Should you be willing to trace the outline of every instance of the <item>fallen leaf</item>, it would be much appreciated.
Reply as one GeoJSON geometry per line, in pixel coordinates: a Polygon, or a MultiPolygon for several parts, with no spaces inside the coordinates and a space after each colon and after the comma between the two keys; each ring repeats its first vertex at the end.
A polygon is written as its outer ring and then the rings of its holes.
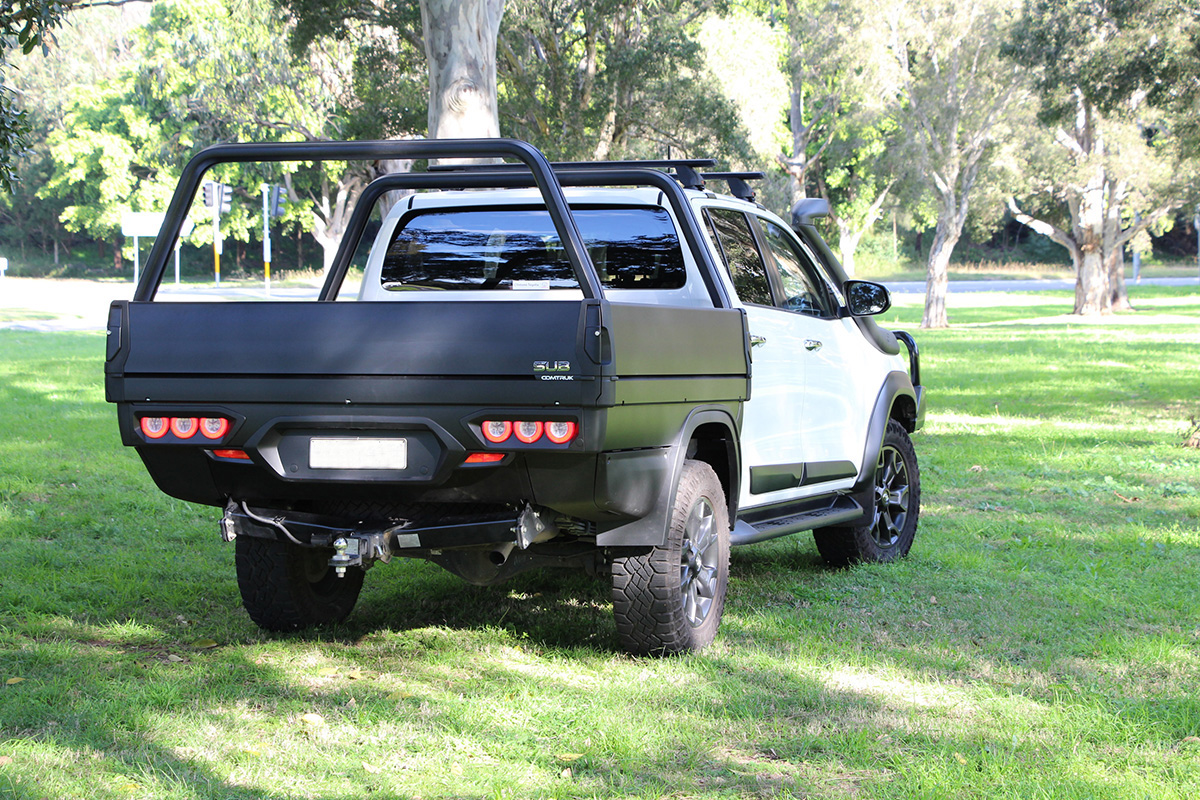
{"type": "Polygon", "coordinates": [[[6,685],[15,685],[24,682],[26,679],[22,677],[13,677],[6,680],[6,685]]]}
{"type": "Polygon", "coordinates": [[[325,724],[325,720],[321,715],[313,713],[309,713],[303,715],[300,719],[304,724],[316,727],[322,726],[325,724]]]}
{"type": "Polygon", "coordinates": [[[1181,740],[1185,743],[1200,743],[1200,736],[1189,736],[1181,740]]]}
{"type": "Polygon", "coordinates": [[[953,755],[958,762],[962,765],[966,765],[968,763],[967,759],[960,753],[956,752],[953,755]]]}
{"type": "Polygon", "coordinates": [[[560,773],[560,778],[568,779],[572,778],[573,774],[571,768],[564,768],[560,773]]]}
{"type": "Polygon", "coordinates": [[[173,663],[182,663],[185,659],[178,655],[174,654],[170,654],[166,656],[166,661],[173,663]]]}
{"type": "Polygon", "coordinates": [[[564,753],[556,755],[560,761],[569,762],[575,761],[583,757],[583,753],[564,753]]]}
{"type": "Polygon", "coordinates": [[[968,470],[969,472],[976,473],[981,473],[987,470],[981,465],[972,465],[968,470]]]}
{"type": "Polygon", "coordinates": [[[213,639],[203,638],[205,639],[200,639],[193,643],[194,647],[201,650],[212,649],[218,647],[219,643],[213,639]]]}
{"type": "Polygon", "coordinates": [[[350,708],[354,708],[357,706],[357,702],[355,698],[351,697],[344,706],[350,708]]]}
{"type": "Polygon", "coordinates": [[[5,766],[11,765],[13,763],[13,759],[8,756],[0,756],[0,767],[5,766]]]}
{"type": "Polygon", "coordinates": [[[456,762],[452,764],[452,771],[455,775],[459,776],[463,775],[463,767],[458,763],[456,762]]]}
{"type": "Polygon", "coordinates": [[[936,596],[931,596],[929,602],[934,605],[938,604],[938,601],[936,596]]]}
{"type": "Polygon", "coordinates": [[[318,675],[324,677],[331,677],[335,676],[339,673],[339,669],[336,667],[326,667],[318,670],[318,675]]]}
{"type": "Polygon", "coordinates": [[[371,774],[378,774],[382,771],[380,768],[371,764],[367,762],[363,762],[362,765],[365,771],[371,774]]]}

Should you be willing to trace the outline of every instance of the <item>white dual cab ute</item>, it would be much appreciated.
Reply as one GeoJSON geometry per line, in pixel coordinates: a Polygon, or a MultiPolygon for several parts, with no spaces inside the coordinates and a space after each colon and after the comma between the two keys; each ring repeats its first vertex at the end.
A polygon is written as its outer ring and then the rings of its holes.
{"type": "Polygon", "coordinates": [[[909,552],[917,526],[920,500],[919,464],[909,434],[922,427],[924,407],[916,344],[907,334],[882,330],[872,319],[891,305],[884,286],[848,279],[812,223],[828,209],[820,199],[799,202],[788,224],[753,201],[752,174],[711,172],[712,161],[551,164],[528,143],[500,140],[222,145],[203,151],[188,164],[133,300],[111,306],[106,372],[107,399],[116,404],[123,442],[136,448],[158,486],[176,498],[223,507],[222,537],[235,543],[238,580],[245,608],[260,627],[282,631],[339,621],[351,613],[368,566],[397,557],[425,558],[476,584],[495,584],[529,568],[573,566],[610,580],[619,644],[632,653],[667,654],[699,650],[713,641],[724,608],[731,547],[809,530],[830,565],[893,560],[909,552]],[[508,158],[490,166],[451,166],[379,177],[365,190],[316,302],[169,302],[157,296],[171,247],[206,171],[224,162],[508,158]]]}

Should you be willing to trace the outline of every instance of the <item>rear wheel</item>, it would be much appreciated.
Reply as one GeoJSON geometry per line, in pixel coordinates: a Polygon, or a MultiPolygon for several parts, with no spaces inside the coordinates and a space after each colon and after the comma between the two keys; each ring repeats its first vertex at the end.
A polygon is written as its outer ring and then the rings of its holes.
{"type": "Polygon", "coordinates": [[[236,566],[238,582],[244,606],[252,620],[263,629],[274,631],[290,631],[343,620],[355,606],[365,575],[361,568],[349,568],[341,579],[328,564],[334,550],[303,547],[287,542],[242,535],[236,539],[236,566]]]}
{"type": "Polygon", "coordinates": [[[841,567],[861,562],[889,562],[904,557],[911,548],[917,527],[920,507],[920,479],[916,453],[908,433],[898,421],[890,420],[878,458],[874,482],[874,496],[870,523],[860,527],[837,527],[814,530],[814,536],[819,553],[829,565],[841,567]]]}
{"type": "Polygon", "coordinates": [[[729,544],[728,512],[724,493],[715,472],[706,463],[689,459],[686,463],[676,490],[666,544],[641,555],[616,558],[612,566],[613,605],[621,644],[627,651],[637,654],[668,655],[699,650],[713,641],[722,615],[728,578],[729,544]]]}

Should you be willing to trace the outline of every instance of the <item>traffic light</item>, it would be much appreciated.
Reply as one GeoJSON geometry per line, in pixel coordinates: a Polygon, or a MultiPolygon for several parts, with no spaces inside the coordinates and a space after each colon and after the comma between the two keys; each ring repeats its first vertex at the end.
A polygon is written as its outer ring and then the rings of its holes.
{"type": "Polygon", "coordinates": [[[272,217],[281,217],[284,213],[284,205],[286,200],[284,191],[285,187],[278,185],[272,185],[270,191],[269,215],[272,217]]]}
{"type": "Polygon", "coordinates": [[[202,186],[204,206],[211,208],[219,204],[221,214],[231,211],[232,187],[231,186],[211,181],[206,181],[202,186]]]}

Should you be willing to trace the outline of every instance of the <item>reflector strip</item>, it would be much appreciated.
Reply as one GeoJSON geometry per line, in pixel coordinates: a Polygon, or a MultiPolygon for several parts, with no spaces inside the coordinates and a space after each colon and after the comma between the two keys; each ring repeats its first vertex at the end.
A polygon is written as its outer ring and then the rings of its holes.
{"type": "Polygon", "coordinates": [[[220,449],[211,451],[215,457],[220,458],[240,460],[250,461],[251,460],[248,454],[242,450],[232,449],[220,449]]]}
{"type": "Polygon", "coordinates": [[[505,458],[505,454],[501,453],[473,453],[465,459],[464,464],[482,464],[497,463],[501,461],[505,458]]]}

